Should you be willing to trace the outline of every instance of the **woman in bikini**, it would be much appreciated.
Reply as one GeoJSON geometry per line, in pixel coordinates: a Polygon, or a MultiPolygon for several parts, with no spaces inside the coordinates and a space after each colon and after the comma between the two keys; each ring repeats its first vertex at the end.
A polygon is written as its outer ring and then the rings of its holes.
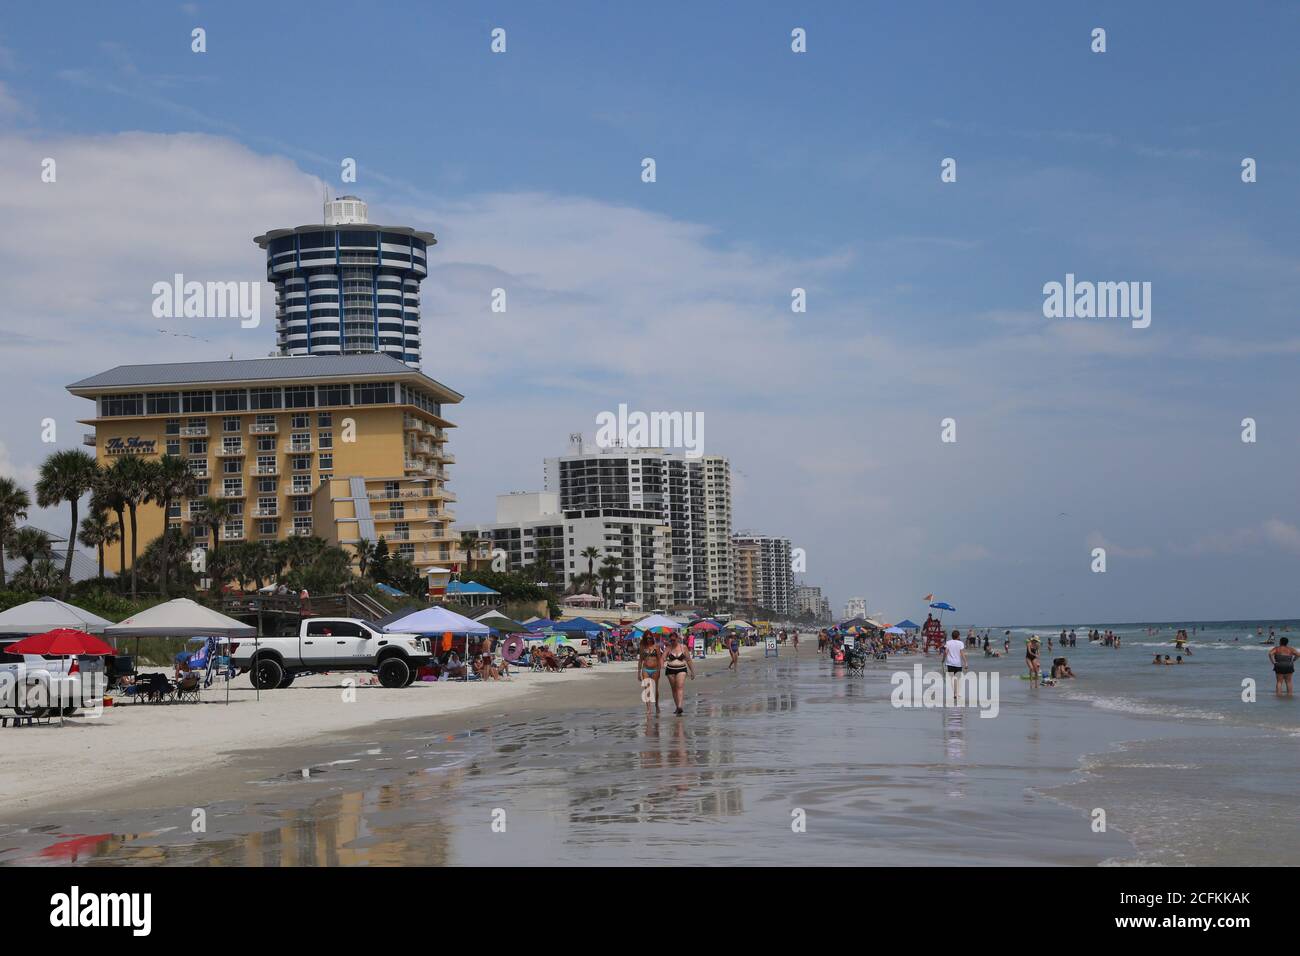
{"type": "Polygon", "coordinates": [[[683,711],[684,686],[687,674],[694,678],[691,656],[682,642],[680,634],[675,631],[670,635],[665,661],[665,670],[676,707],[675,714],[681,716],[683,711]]]}
{"type": "Polygon", "coordinates": [[[650,703],[654,702],[655,712],[659,711],[659,679],[661,675],[663,661],[659,648],[653,637],[647,634],[643,636],[640,645],[639,661],[637,677],[639,686],[644,689],[648,686],[645,681],[650,680],[653,696],[645,700],[648,712],[650,703]]]}
{"type": "Polygon", "coordinates": [[[1292,685],[1297,655],[1300,656],[1295,649],[1289,646],[1289,637],[1281,637],[1277,646],[1269,652],[1268,657],[1273,666],[1276,679],[1275,694],[1282,695],[1284,685],[1287,696],[1291,696],[1293,692],[1292,685]]]}

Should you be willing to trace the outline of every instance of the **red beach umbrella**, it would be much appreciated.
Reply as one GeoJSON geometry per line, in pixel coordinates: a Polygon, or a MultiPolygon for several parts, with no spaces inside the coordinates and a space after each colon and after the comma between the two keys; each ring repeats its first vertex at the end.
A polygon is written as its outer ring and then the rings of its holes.
{"type": "Polygon", "coordinates": [[[7,653],[66,656],[87,655],[111,655],[115,653],[112,647],[97,637],[74,629],[60,628],[42,634],[34,635],[23,639],[6,648],[7,653]]]}

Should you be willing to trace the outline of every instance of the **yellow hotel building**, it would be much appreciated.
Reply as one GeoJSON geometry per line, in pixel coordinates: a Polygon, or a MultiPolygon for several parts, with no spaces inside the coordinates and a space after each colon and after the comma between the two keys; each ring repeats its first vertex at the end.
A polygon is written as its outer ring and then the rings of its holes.
{"type": "MultiPolygon", "coordinates": [[[[85,437],[102,466],[125,454],[159,458],[165,453],[185,459],[198,484],[198,495],[228,500],[234,513],[219,533],[221,542],[271,541],[297,535],[316,535],[341,546],[385,537],[391,551],[406,554],[420,569],[453,560],[452,513],[446,507],[456,497],[446,489],[448,467],[455,459],[444,449],[451,423],[443,417],[443,406],[460,402],[464,396],[387,354],[315,355],[188,363],[121,366],[67,386],[71,393],[95,402],[94,416],[80,421],[96,429],[85,437]]],[[[209,530],[195,523],[197,502],[189,498],[173,504],[168,524],[192,530],[200,547],[209,547],[209,530]]],[[[153,504],[139,508],[140,551],[162,532],[162,509],[153,504]]],[[[107,549],[106,565],[117,573],[117,549],[107,549]]]]}

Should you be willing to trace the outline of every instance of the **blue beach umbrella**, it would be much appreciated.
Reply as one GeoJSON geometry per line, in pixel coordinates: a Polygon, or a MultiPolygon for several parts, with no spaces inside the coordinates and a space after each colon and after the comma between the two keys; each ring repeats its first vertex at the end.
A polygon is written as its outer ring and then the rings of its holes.
{"type": "Polygon", "coordinates": [[[934,609],[938,609],[942,611],[955,611],[956,609],[948,603],[942,602],[937,602],[929,605],[930,608],[934,609]]]}

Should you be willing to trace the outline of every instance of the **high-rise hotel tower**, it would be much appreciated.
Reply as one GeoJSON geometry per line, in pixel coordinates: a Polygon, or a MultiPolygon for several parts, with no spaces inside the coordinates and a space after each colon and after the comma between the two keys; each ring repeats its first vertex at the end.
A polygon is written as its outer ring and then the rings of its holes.
{"type": "Polygon", "coordinates": [[[324,223],[272,230],[253,239],[267,253],[267,279],[275,286],[277,298],[277,344],[281,356],[384,353],[418,369],[421,362],[419,282],[427,275],[427,248],[437,243],[433,234],[408,227],[369,224],[366,204],[355,196],[344,196],[325,202],[324,223]]]}

